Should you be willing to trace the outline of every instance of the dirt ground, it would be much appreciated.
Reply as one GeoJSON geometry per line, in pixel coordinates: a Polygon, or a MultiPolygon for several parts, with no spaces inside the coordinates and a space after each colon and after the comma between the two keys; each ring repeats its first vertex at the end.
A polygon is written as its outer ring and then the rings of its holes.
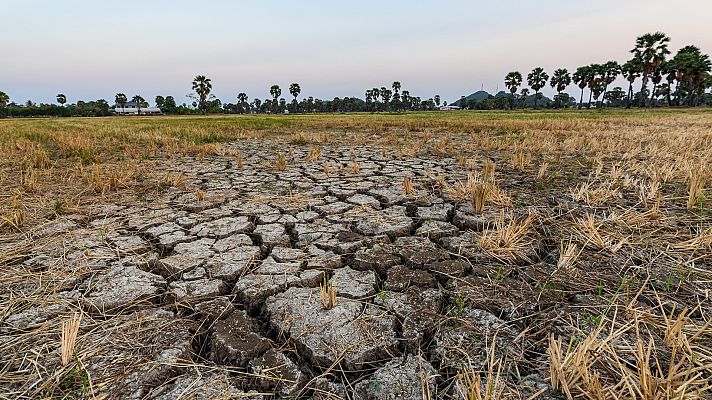
{"type": "Polygon", "coordinates": [[[0,398],[220,399],[227,398],[406,399],[710,398],[712,391],[712,211],[712,112],[665,112],[651,113],[457,113],[339,117],[174,118],[0,121],[0,193],[0,398]]]}

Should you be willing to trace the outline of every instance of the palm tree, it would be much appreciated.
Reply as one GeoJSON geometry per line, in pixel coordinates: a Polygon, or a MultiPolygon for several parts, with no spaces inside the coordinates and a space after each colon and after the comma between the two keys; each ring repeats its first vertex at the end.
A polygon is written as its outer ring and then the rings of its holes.
{"type": "Polygon", "coordinates": [[[507,74],[505,78],[505,85],[510,91],[510,109],[514,109],[514,95],[517,91],[522,82],[522,75],[518,71],[514,71],[507,74]]]}
{"type": "Polygon", "coordinates": [[[621,72],[621,67],[619,63],[615,61],[609,61],[601,66],[602,72],[602,76],[604,87],[603,94],[603,98],[605,101],[608,86],[613,83],[621,72]]]}
{"type": "Polygon", "coordinates": [[[642,68],[635,58],[621,65],[621,72],[624,77],[629,83],[627,98],[627,103],[626,108],[630,108],[632,103],[633,97],[633,84],[642,72],[642,68]]]}
{"type": "Polygon", "coordinates": [[[293,104],[293,111],[296,112],[297,104],[297,98],[301,91],[300,85],[297,83],[292,83],[289,88],[289,90],[290,94],[294,97],[293,104]]]}
{"type": "Polygon", "coordinates": [[[385,111],[388,111],[388,106],[393,92],[385,87],[380,88],[380,95],[383,100],[384,106],[385,111]]]}
{"type": "Polygon", "coordinates": [[[281,96],[281,92],[282,93],[281,89],[278,84],[277,86],[276,84],[271,86],[270,90],[270,94],[273,98],[272,105],[275,112],[278,104],[278,97],[281,96]]]}
{"type": "Polygon", "coordinates": [[[556,104],[563,106],[561,99],[561,94],[571,82],[571,77],[567,69],[558,69],[554,71],[554,72],[550,82],[551,87],[557,91],[556,104]]]}
{"type": "Polygon", "coordinates": [[[546,84],[549,78],[548,74],[541,67],[537,67],[530,72],[527,76],[527,80],[528,84],[531,88],[535,90],[535,96],[534,107],[537,108],[537,103],[539,96],[539,90],[543,88],[546,84]]]}
{"type": "MultiPolygon", "coordinates": [[[[672,97],[673,89],[673,85],[677,79],[677,73],[678,73],[673,57],[673,60],[668,61],[663,64],[661,71],[665,76],[666,82],[667,80],[668,89],[665,94],[668,106],[672,107],[673,105],[672,97]]],[[[677,85],[679,87],[679,80],[677,85]]]]}
{"type": "Polygon", "coordinates": [[[117,93],[115,97],[115,101],[116,105],[120,106],[122,110],[123,113],[124,109],[124,108],[128,100],[126,95],[122,93],[117,93]]]}
{"type": "Polygon", "coordinates": [[[67,100],[65,95],[60,93],[56,97],[57,102],[63,107],[67,100]]]}
{"type": "Polygon", "coordinates": [[[392,84],[393,93],[398,94],[401,88],[401,83],[398,81],[394,81],[392,84]]]}
{"type": "Polygon", "coordinates": [[[590,108],[593,100],[594,94],[596,94],[596,100],[600,95],[603,89],[602,80],[603,71],[602,73],[602,65],[598,64],[591,64],[589,67],[587,81],[589,89],[589,101],[586,108],[590,108]]]}
{"type": "Polygon", "coordinates": [[[589,78],[591,74],[591,66],[584,66],[577,68],[572,77],[572,81],[577,84],[581,91],[579,106],[578,108],[581,109],[582,107],[582,103],[584,90],[587,86],[589,82],[589,78]]]}
{"type": "Polygon", "coordinates": [[[406,109],[412,109],[411,100],[410,92],[407,90],[403,90],[401,98],[403,104],[405,105],[406,109]]]}
{"type": "Polygon", "coordinates": [[[641,90],[642,106],[647,107],[647,96],[646,92],[648,80],[652,73],[660,67],[665,60],[665,58],[670,52],[667,47],[670,39],[667,35],[662,32],[657,32],[646,34],[637,38],[635,46],[631,51],[634,55],[634,59],[642,66],[642,83],[641,90]]]}
{"type": "Polygon", "coordinates": [[[141,109],[144,103],[145,103],[145,99],[139,95],[135,95],[131,100],[137,104],[137,112],[140,116],[141,109]]]}
{"type": "Polygon", "coordinates": [[[441,99],[440,95],[437,95],[437,93],[434,97],[434,101],[437,107],[441,106],[440,105],[441,99]]]}
{"type": "Polygon", "coordinates": [[[207,78],[203,75],[199,75],[194,78],[192,84],[192,88],[195,92],[198,98],[198,104],[201,111],[204,116],[207,112],[208,105],[207,100],[212,88],[211,79],[207,78]]]}

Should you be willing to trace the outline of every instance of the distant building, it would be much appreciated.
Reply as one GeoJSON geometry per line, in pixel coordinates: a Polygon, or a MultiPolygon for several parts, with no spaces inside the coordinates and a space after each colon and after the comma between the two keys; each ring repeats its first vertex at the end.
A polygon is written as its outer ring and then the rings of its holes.
{"type": "Polygon", "coordinates": [[[122,107],[116,103],[114,111],[116,114],[129,115],[138,115],[140,110],[140,115],[141,114],[160,114],[162,113],[160,109],[156,107],[142,107],[139,109],[137,101],[130,100],[122,107]]]}
{"type": "Polygon", "coordinates": [[[459,110],[462,108],[457,106],[447,105],[449,106],[442,106],[438,107],[438,109],[443,111],[452,110],[459,110]]]}

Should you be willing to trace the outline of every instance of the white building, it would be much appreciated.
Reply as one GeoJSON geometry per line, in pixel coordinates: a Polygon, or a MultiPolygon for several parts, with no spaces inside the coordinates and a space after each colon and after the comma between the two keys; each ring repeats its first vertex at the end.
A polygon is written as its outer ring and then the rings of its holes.
{"type": "Polygon", "coordinates": [[[139,111],[141,115],[148,114],[160,114],[162,113],[160,109],[156,107],[141,107],[140,109],[138,103],[132,100],[126,103],[123,108],[116,103],[114,111],[116,114],[127,115],[139,115],[139,111]]]}
{"type": "Polygon", "coordinates": [[[462,107],[447,105],[449,106],[440,106],[438,109],[443,111],[448,110],[460,110],[461,108],[462,107]]]}

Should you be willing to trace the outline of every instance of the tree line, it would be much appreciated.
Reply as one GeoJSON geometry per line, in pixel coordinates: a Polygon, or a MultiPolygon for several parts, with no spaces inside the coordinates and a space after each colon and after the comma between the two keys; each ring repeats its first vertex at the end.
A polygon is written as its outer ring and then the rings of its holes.
{"type": "MultiPolygon", "coordinates": [[[[452,104],[467,109],[512,109],[543,106],[547,108],[586,107],[639,107],[712,105],[712,94],[705,91],[712,86],[712,64],[709,56],[693,45],[684,46],[672,58],[669,48],[670,37],[661,32],[643,34],[636,40],[631,59],[621,64],[614,60],[579,67],[571,73],[567,68],[556,69],[550,76],[543,68],[537,67],[525,76],[528,87],[522,87],[525,77],[518,71],[512,71],[505,76],[504,83],[508,91],[486,96],[482,99],[469,99],[463,96],[452,104]],[[553,100],[543,97],[541,92],[548,84],[556,93],[553,100]],[[627,88],[609,87],[621,76],[628,82],[627,88]],[[578,88],[577,100],[565,91],[572,85],[578,88]],[[636,82],[640,78],[640,85],[636,92],[636,82]],[[587,88],[588,96],[584,103],[587,88]]],[[[378,112],[422,111],[438,109],[442,103],[439,94],[425,100],[411,95],[409,90],[403,90],[400,82],[396,81],[389,85],[365,90],[364,98],[348,97],[321,100],[313,97],[299,98],[303,90],[298,83],[290,84],[288,90],[292,100],[286,100],[279,85],[271,85],[268,98],[262,100],[257,98],[250,100],[245,92],[238,93],[235,102],[223,102],[212,94],[212,80],[203,75],[197,75],[192,82],[192,92],[187,95],[192,103],[178,105],[173,96],[155,96],[155,105],[165,114],[198,114],[221,113],[234,114],[267,113],[378,112]]],[[[116,93],[113,106],[103,99],[67,104],[67,97],[61,93],[56,96],[57,104],[36,104],[30,101],[23,104],[11,103],[8,95],[0,90],[0,117],[59,116],[106,116],[130,103],[135,104],[139,113],[150,105],[140,94],[129,97],[123,93],[116,93]]]]}
{"type": "MultiPolygon", "coordinates": [[[[548,84],[557,92],[549,106],[557,108],[573,105],[570,94],[563,92],[572,84],[579,88],[578,108],[584,107],[584,94],[588,88],[588,98],[585,107],[600,107],[607,106],[620,107],[687,106],[712,105],[712,96],[705,90],[712,87],[712,64],[709,56],[693,45],[684,46],[672,58],[668,45],[671,38],[662,32],[646,33],[637,38],[632,53],[631,59],[621,64],[615,61],[578,67],[572,74],[566,68],[556,69],[551,76],[540,67],[534,68],[526,77],[526,82],[534,93],[534,108],[541,97],[540,90],[548,84]],[[629,83],[627,89],[618,86],[608,90],[620,75],[629,83]],[[635,82],[640,79],[639,90],[635,92],[635,82]]],[[[523,82],[523,75],[516,70],[505,75],[504,83],[509,91],[509,109],[522,107],[527,103],[521,100],[526,99],[531,92],[528,88],[523,88],[517,93],[523,82]]]]}

